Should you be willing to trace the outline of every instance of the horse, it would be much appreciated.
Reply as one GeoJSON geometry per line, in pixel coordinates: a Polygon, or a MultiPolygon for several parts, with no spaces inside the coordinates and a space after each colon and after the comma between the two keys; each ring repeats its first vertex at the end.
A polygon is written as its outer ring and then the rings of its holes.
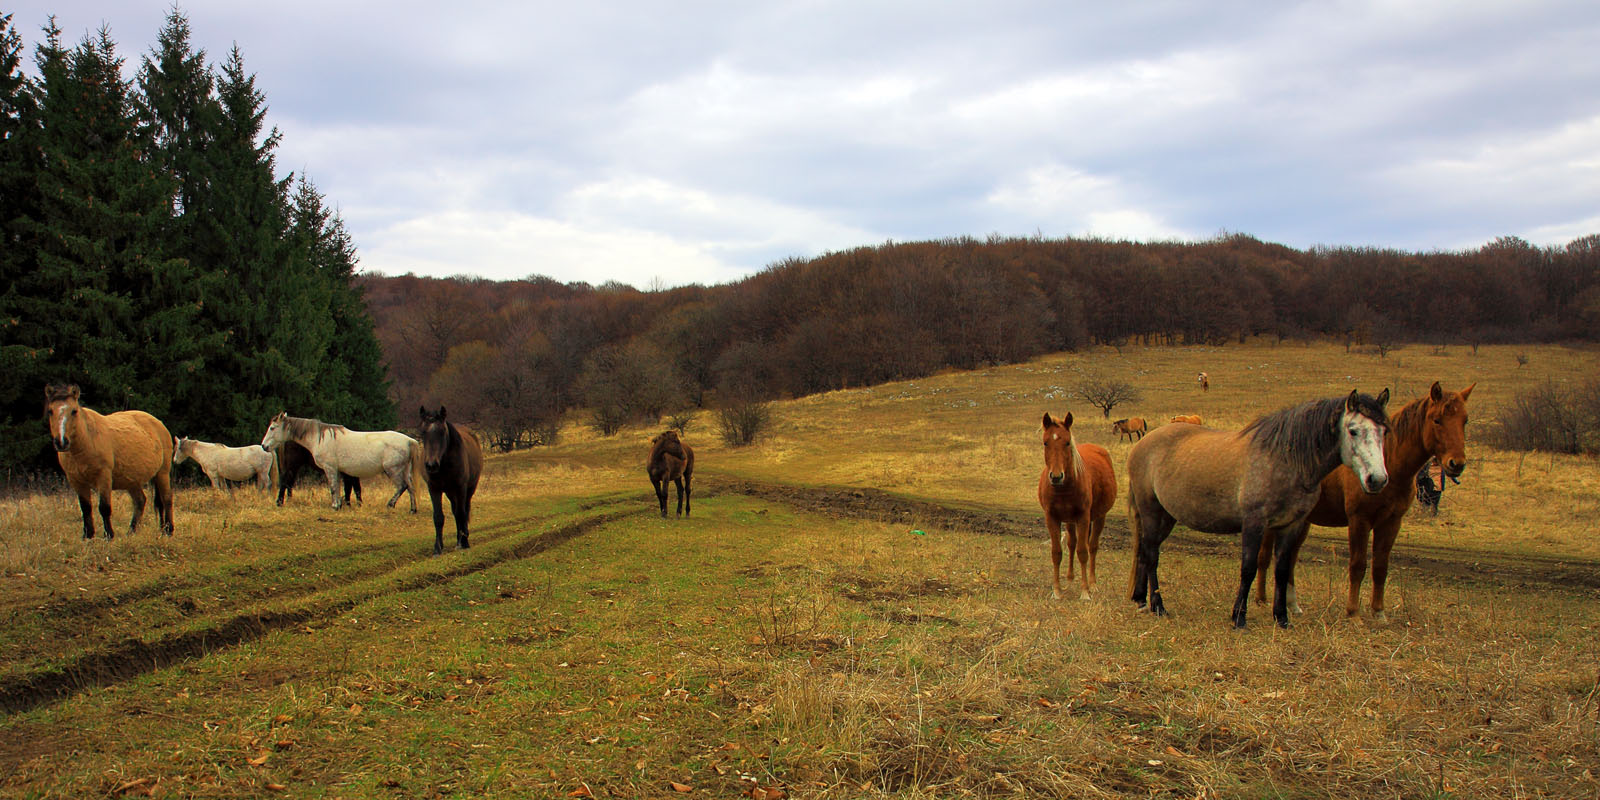
{"type": "Polygon", "coordinates": [[[667,516],[667,485],[670,480],[677,488],[677,516],[690,516],[694,454],[692,448],[680,440],[677,430],[669,429],[651,439],[652,447],[647,464],[647,472],[655,491],[663,519],[667,516]]]}
{"type": "Polygon", "coordinates": [[[1245,628],[1250,585],[1256,576],[1261,542],[1264,536],[1276,536],[1279,553],[1275,571],[1274,620],[1287,628],[1286,586],[1291,582],[1295,556],[1307,532],[1310,515],[1318,500],[1321,481],[1342,463],[1353,468],[1360,489],[1375,495],[1390,482],[1384,463],[1383,436],[1390,423],[1384,408],[1390,396],[1387,388],[1376,398],[1353,391],[1348,396],[1312,401],[1263,416],[1236,433],[1189,425],[1163,425],[1134,446],[1128,457],[1131,527],[1137,551],[1130,580],[1130,598],[1156,615],[1165,614],[1157,571],[1160,547],[1176,523],[1207,533],[1242,533],[1240,581],[1231,617],[1236,628],[1245,628]]]}
{"type": "Polygon", "coordinates": [[[107,540],[114,538],[110,496],[113,490],[125,490],[134,506],[128,533],[136,532],[146,505],[145,483],[154,483],[155,508],[162,532],[170,536],[174,532],[171,477],[173,437],[161,421],[144,411],[128,410],[104,415],[80,405],[81,391],[77,385],[49,384],[45,389],[45,417],[58,462],[79,498],[85,539],[94,539],[95,529],[90,499],[92,493],[98,493],[98,507],[107,540]]]}
{"type": "MultiPolygon", "coordinates": [[[[1433,458],[1438,458],[1446,476],[1460,476],[1466,465],[1464,429],[1468,418],[1466,403],[1476,383],[1456,393],[1445,392],[1436,380],[1427,394],[1408,403],[1391,417],[1391,427],[1384,440],[1384,462],[1391,481],[1378,495],[1361,492],[1357,477],[1347,468],[1339,467],[1321,481],[1319,498],[1308,519],[1314,526],[1347,527],[1350,547],[1347,617],[1359,614],[1360,587],[1366,570],[1368,534],[1372,535],[1372,612],[1377,621],[1385,621],[1384,594],[1390,554],[1405,515],[1417,494],[1412,489],[1422,468],[1433,458]]],[[[1263,537],[1259,558],[1264,562],[1271,560],[1275,543],[1263,537]]],[[[1287,603],[1299,612],[1292,578],[1287,587],[1287,603]]],[[[1264,603],[1265,572],[1259,576],[1257,603],[1264,603]]]]}
{"type": "Polygon", "coordinates": [[[363,479],[385,473],[395,485],[397,490],[386,505],[393,509],[402,493],[410,492],[411,512],[416,513],[415,487],[422,470],[422,452],[420,444],[409,436],[393,431],[352,431],[341,425],[329,424],[314,419],[293,417],[279,411],[271,420],[261,442],[262,449],[271,450],[288,441],[296,441],[310,451],[316,464],[327,476],[334,510],[341,508],[340,489],[345,472],[363,479]]]}
{"type": "Polygon", "coordinates": [[[177,464],[191,458],[199,465],[215,489],[221,490],[223,481],[246,481],[254,479],[262,491],[270,490],[275,472],[276,460],[273,454],[258,447],[232,447],[180,437],[174,439],[174,452],[173,463],[177,464]]]}
{"type": "MultiPolygon", "coordinates": [[[[292,492],[302,469],[308,465],[315,465],[310,451],[296,441],[287,441],[275,452],[279,472],[277,505],[283,506],[286,493],[292,500],[292,492]]],[[[360,479],[348,474],[340,473],[344,488],[344,504],[351,504],[352,489],[356,504],[363,503],[360,479]]]]}
{"type": "Polygon", "coordinates": [[[1201,370],[1196,377],[1196,382],[1204,392],[1209,390],[1209,377],[1207,373],[1201,370]]]}
{"type": "Polygon", "coordinates": [[[1170,418],[1170,423],[1183,423],[1197,425],[1203,425],[1201,415],[1176,415],[1170,418]]]}
{"type": "Polygon", "coordinates": [[[420,425],[419,438],[423,451],[424,476],[431,498],[436,536],[434,546],[435,556],[443,552],[442,530],[444,518],[440,494],[448,496],[455,523],[458,548],[469,549],[470,504],[482,470],[482,447],[475,433],[468,428],[446,421],[446,408],[442,405],[437,413],[431,413],[424,407],[419,407],[420,425]]]}
{"type": "Polygon", "coordinates": [[[1131,442],[1136,436],[1141,439],[1147,432],[1147,422],[1142,418],[1125,418],[1112,423],[1112,433],[1128,437],[1131,442]]]}
{"type": "Polygon", "coordinates": [[[1073,416],[1070,412],[1060,421],[1054,420],[1046,411],[1042,424],[1045,467],[1039,476],[1038,495],[1051,541],[1051,556],[1053,568],[1053,598],[1061,599],[1060,566],[1062,557],[1061,530],[1064,522],[1067,529],[1069,581],[1073,578],[1074,554],[1081,569],[1081,599],[1090,599],[1096,580],[1096,560],[1100,537],[1107,514],[1116,501],[1117,485],[1108,450],[1098,444],[1076,444],[1071,432],[1073,416]]]}

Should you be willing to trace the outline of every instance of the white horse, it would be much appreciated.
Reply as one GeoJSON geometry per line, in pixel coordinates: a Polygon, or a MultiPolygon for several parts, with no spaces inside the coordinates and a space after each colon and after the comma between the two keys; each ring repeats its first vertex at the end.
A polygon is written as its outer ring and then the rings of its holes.
{"type": "Polygon", "coordinates": [[[175,438],[173,463],[177,464],[187,459],[193,459],[202,469],[210,480],[213,487],[221,490],[221,480],[238,481],[256,480],[259,490],[268,490],[275,484],[276,460],[273,453],[256,447],[233,447],[184,438],[175,438]]]}
{"type": "Polygon", "coordinates": [[[282,411],[272,419],[260,445],[265,450],[273,450],[292,439],[311,452],[314,462],[327,475],[334,510],[342,507],[342,472],[361,479],[385,474],[398,488],[387,504],[394,507],[402,493],[410,492],[411,512],[417,513],[415,486],[420,482],[423,454],[420,444],[409,436],[395,431],[351,431],[343,426],[325,423],[312,419],[293,417],[282,411]]]}

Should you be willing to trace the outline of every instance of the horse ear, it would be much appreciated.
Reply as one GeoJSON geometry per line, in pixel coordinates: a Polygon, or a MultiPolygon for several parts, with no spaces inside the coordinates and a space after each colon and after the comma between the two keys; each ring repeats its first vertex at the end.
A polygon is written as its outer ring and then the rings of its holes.
{"type": "Polygon", "coordinates": [[[419,405],[419,418],[426,420],[428,413],[424,405],[419,405]]]}
{"type": "Polygon", "coordinates": [[[1459,392],[1459,396],[1464,403],[1467,400],[1469,396],[1476,384],[1475,382],[1459,392]]]}
{"type": "Polygon", "coordinates": [[[1042,425],[1044,428],[1048,428],[1055,424],[1050,414],[1046,411],[1043,416],[1042,425]]]}
{"type": "Polygon", "coordinates": [[[1390,398],[1390,390],[1386,387],[1375,400],[1380,407],[1386,406],[1390,398]]]}
{"type": "Polygon", "coordinates": [[[441,422],[445,420],[446,416],[446,409],[444,405],[441,405],[440,410],[438,413],[438,418],[441,422]]]}
{"type": "Polygon", "coordinates": [[[1351,392],[1347,397],[1344,405],[1346,410],[1352,411],[1357,409],[1357,405],[1358,391],[1353,388],[1351,392]]]}
{"type": "Polygon", "coordinates": [[[1439,382],[1435,381],[1432,385],[1429,392],[1430,400],[1435,403],[1441,402],[1444,398],[1442,388],[1439,382]]]}
{"type": "Polygon", "coordinates": [[[1062,426],[1069,429],[1071,428],[1073,421],[1073,414],[1069,411],[1063,419],[1062,426]]]}
{"type": "Polygon", "coordinates": [[[68,386],[66,394],[67,397],[73,400],[78,400],[81,395],[80,388],[75,384],[73,384],[68,386]]]}

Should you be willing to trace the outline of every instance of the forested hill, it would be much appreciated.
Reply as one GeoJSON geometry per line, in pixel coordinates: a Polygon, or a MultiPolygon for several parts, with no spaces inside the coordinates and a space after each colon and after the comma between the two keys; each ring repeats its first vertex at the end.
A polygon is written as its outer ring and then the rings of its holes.
{"type": "Polygon", "coordinates": [[[734,284],[644,292],[622,285],[562,284],[543,278],[509,282],[360,275],[402,408],[424,397],[442,400],[482,421],[521,429],[566,407],[582,405],[634,416],[725,397],[797,395],[928,374],[939,369],[1023,360],[1050,351],[1137,340],[1175,344],[1222,344],[1255,335],[1283,338],[1337,337],[1355,344],[1385,344],[1400,340],[1451,343],[1593,339],[1600,335],[1600,234],[1544,249],[1509,236],[1472,251],[1420,253],[1364,248],[1296,250],[1238,234],[1198,243],[1135,243],[1077,239],[963,239],[879,245],[780,263],[734,284]]]}

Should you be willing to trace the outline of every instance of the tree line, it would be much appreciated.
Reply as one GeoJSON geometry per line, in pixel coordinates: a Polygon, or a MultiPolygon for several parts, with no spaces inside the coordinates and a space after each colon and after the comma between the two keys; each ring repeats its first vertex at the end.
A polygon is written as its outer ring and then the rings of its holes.
{"type": "Polygon", "coordinates": [[[1141,343],[1221,345],[1263,336],[1282,341],[1332,337],[1349,345],[1384,349],[1402,340],[1437,344],[1593,340],[1600,335],[1600,234],[1552,248],[1505,236],[1474,250],[1424,253],[1346,247],[1299,250],[1234,233],[1207,241],[1140,243],[1096,239],[966,238],[869,246],[777,263],[737,283],[643,292],[626,285],[562,284],[544,277],[508,282],[359,275],[390,361],[396,397],[440,400],[500,430],[503,445],[574,407],[586,407],[598,428],[609,431],[628,420],[654,421],[663,411],[800,395],[926,375],[944,368],[974,368],[1090,346],[1141,343]]]}
{"type": "Polygon", "coordinates": [[[173,10],[130,81],[110,33],[105,27],[69,47],[51,18],[33,54],[36,75],[23,72],[24,44],[9,14],[0,21],[0,375],[0,471],[27,470],[51,463],[41,414],[44,384],[59,381],[80,384],[87,405],[113,410],[138,407],[157,415],[176,434],[236,444],[258,440],[270,415],[285,408],[362,427],[385,428],[395,423],[380,346],[355,277],[356,251],[342,220],[305,176],[279,175],[274,155],[281,133],[263,128],[266,103],[236,46],[218,65],[192,46],[187,17],[173,10]]]}

